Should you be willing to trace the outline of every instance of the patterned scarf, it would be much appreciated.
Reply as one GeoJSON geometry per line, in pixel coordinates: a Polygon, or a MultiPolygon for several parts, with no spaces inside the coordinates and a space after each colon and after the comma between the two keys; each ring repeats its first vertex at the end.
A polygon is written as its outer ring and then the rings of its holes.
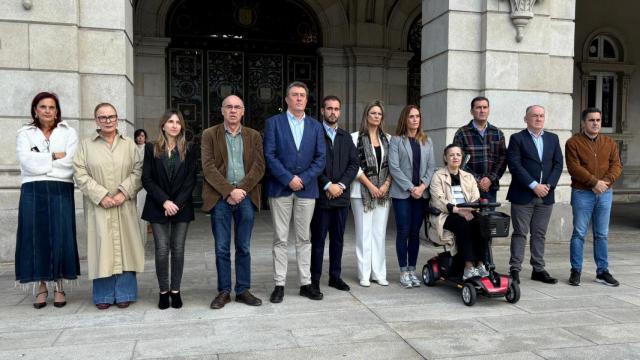
{"type": "MultiPolygon", "coordinates": [[[[358,139],[357,148],[360,166],[367,177],[377,188],[381,187],[384,183],[389,175],[388,168],[388,140],[386,135],[380,129],[378,135],[379,141],[383,149],[384,156],[381,162],[380,170],[378,172],[378,166],[374,150],[368,133],[364,133],[360,132],[358,139]]],[[[383,198],[372,198],[371,194],[367,187],[363,185],[361,187],[361,195],[365,212],[372,210],[377,206],[385,206],[389,198],[389,192],[387,192],[383,198]]]]}

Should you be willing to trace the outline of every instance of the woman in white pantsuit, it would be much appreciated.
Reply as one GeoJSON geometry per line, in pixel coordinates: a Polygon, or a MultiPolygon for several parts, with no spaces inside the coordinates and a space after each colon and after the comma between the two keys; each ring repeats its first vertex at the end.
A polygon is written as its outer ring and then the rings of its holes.
{"type": "Polygon", "coordinates": [[[360,131],[351,134],[357,149],[360,166],[359,172],[351,186],[351,204],[355,222],[356,250],[360,285],[366,287],[370,286],[370,280],[384,286],[388,285],[386,278],[385,244],[387,223],[390,205],[389,196],[389,190],[391,183],[388,166],[388,152],[390,135],[383,132],[384,109],[380,101],[376,100],[367,105],[363,114],[360,131]]]}

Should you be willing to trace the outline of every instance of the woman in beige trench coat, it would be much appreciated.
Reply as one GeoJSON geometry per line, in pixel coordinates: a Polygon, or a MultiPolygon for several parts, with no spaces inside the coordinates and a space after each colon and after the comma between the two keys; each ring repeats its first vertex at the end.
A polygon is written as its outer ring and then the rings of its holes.
{"type": "Polygon", "coordinates": [[[98,129],[96,134],[82,141],[76,153],[74,160],[75,180],[83,194],[87,234],[88,277],[93,280],[93,301],[99,309],[104,310],[114,303],[121,308],[127,308],[131,302],[137,301],[137,288],[136,273],[144,270],[144,250],[136,208],[136,195],[141,187],[142,158],[137,154],[135,141],[119,133],[117,129],[118,118],[115,107],[107,103],[100,103],[95,109],[95,118],[98,129]]]}

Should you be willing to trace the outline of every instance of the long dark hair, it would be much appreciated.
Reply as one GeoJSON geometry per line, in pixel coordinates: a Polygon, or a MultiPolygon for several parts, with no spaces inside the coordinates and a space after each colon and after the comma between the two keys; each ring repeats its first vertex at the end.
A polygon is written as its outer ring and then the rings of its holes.
{"type": "Polygon", "coordinates": [[[160,158],[162,154],[168,151],[167,144],[168,146],[168,139],[163,129],[163,127],[168,120],[175,114],[178,118],[181,126],[181,130],[176,139],[176,148],[178,151],[180,159],[184,161],[186,155],[187,145],[186,137],[187,125],[181,112],[181,111],[174,109],[168,109],[161,117],[159,121],[159,134],[154,146],[154,157],[160,158]]]}
{"type": "Polygon", "coordinates": [[[62,119],[61,114],[61,110],[59,100],[56,94],[51,92],[41,92],[36,95],[32,101],[31,108],[31,113],[32,121],[30,125],[33,125],[39,128],[41,128],[42,125],[39,120],[36,116],[36,109],[39,102],[43,100],[48,98],[53,99],[56,105],[56,114],[54,126],[55,128],[62,119]]]}

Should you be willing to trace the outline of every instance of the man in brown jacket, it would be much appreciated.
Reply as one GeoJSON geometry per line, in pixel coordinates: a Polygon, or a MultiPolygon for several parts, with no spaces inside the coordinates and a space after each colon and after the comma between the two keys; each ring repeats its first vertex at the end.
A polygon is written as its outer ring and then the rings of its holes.
{"type": "Polygon", "coordinates": [[[597,267],[596,272],[596,281],[609,286],[618,286],[619,282],[608,272],[608,232],[612,199],[612,185],[621,175],[622,167],[616,143],[610,138],[600,133],[601,128],[602,112],[597,108],[588,108],[582,111],[581,118],[582,132],[573,136],[566,142],[565,149],[566,163],[571,179],[572,194],[571,199],[573,218],[573,231],[570,246],[570,255],[571,271],[569,285],[579,286],[583,259],[584,238],[587,232],[590,221],[592,221],[594,244],[594,259],[597,267]]]}
{"type": "Polygon", "coordinates": [[[235,287],[236,301],[253,306],[261,305],[262,301],[250,293],[250,241],[256,209],[260,208],[260,182],[265,170],[261,135],[253,129],[240,125],[244,112],[244,105],[241,99],[233,94],[223,100],[221,109],[224,119],[223,123],[209,128],[203,132],[201,153],[204,182],[202,191],[203,208],[211,214],[211,225],[215,242],[216,267],[218,276],[218,294],[209,306],[213,309],[220,309],[230,301],[231,285],[231,271],[230,248],[232,219],[235,224],[235,253],[236,283],[235,287]]]}

